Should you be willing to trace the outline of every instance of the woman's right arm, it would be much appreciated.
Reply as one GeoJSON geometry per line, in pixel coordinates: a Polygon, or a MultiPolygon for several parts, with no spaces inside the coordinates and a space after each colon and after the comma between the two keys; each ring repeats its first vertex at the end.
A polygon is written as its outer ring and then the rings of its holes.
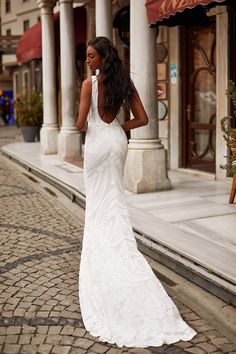
{"type": "Polygon", "coordinates": [[[91,103],[92,83],[91,78],[87,78],[89,79],[84,80],[82,84],[80,99],[79,112],[77,121],[76,126],[80,131],[83,131],[85,129],[87,118],[87,116],[89,112],[91,103]]]}
{"type": "Polygon", "coordinates": [[[130,104],[130,108],[132,113],[134,117],[133,119],[129,120],[122,124],[122,128],[123,128],[125,132],[130,130],[136,128],[147,125],[148,123],[148,117],[146,113],[140,98],[136,89],[134,89],[134,94],[132,102],[130,104]]]}

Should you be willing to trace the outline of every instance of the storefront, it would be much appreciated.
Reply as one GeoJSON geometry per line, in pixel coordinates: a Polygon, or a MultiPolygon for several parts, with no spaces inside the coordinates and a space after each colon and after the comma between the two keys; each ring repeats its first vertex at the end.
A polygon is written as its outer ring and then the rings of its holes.
{"type": "Polygon", "coordinates": [[[217,179],[225,179],[225,171],[219,167],[225,162],[226,149],[220,129],[220,121],[228,112],[228,102],[225,94],[228,84],[228,79],[234,75],[235,67],[230,68],[229,39],[233,37],[228,35],[228,28],[232,31],[233,15],[229,8],[233,2],[227,1],[192,0],[180,1],[163,0],[159,1],[147,0],[146,5],[149,25],[161,28],[165,25],[168,32],[168,78],[169,88],[168,95],[169,99],[168,106],[168,144],[169,165],[171,169],[185,168],[207,172],[215,173],[217,179]]]}

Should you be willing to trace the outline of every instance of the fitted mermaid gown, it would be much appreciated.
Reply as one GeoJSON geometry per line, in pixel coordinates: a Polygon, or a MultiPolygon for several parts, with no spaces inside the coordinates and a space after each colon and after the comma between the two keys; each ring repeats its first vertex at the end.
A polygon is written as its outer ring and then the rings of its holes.
{"type": "Polygon", "coordinates": [[[147,262],[138,249],[129,218],[123,183],[123,174],[127,151],[127,138],[117,119],[115,119],[109,124],[103,121],[99,115],[97,106],[98,98],[98,82],[96,76],[92,76],[92,89],[91,106],[88,118],[88,126],[86,135],[84,163],[84,175],[86,194],[86,210],[84,234],[79,277],[79,297],[82,317],[86,330],[101,341],[117,344],[119,346],[136,347],[159,346],[183,340],[190,340],[197,333],[187,325],[180,316],[176,306],[169,297],[147,262]]]}

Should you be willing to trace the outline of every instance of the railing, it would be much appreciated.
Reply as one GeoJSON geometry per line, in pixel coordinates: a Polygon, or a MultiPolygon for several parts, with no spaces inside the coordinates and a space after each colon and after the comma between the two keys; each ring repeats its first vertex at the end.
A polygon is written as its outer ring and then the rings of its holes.
{"type": "Polygon", "coordinates": [[[17,35],[3,35],[5,36],[0,36],[0,53],[3,54],[15,54],[18,44],[19,40],[21,36],[17,35]]]}

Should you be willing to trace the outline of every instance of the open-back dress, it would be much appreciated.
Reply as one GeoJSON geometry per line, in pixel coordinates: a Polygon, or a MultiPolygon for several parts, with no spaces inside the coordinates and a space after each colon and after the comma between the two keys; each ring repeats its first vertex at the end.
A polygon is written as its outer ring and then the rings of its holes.
{"type": "Polygon", "coordinates": [[[115,343],[119,346],[136,347],[159,346],[183,340],[190,340],[197,333],[185,323],[179,314],[178,310],[153,272],[143,255],[139,252],[129,218],[123,183],[123,174],[127,151],[127,140],[126,135],[117,118],[109,124],[102,120],[98,111],[98,81],[96,76],[92,76],[92,95],[86,136],[84,160],[84,175],[86,194],[86,209],[84,235],[80,266],[79,283],[79,297],[82,316],[85,327],[90,334],[106,342],[115,343]]]}

